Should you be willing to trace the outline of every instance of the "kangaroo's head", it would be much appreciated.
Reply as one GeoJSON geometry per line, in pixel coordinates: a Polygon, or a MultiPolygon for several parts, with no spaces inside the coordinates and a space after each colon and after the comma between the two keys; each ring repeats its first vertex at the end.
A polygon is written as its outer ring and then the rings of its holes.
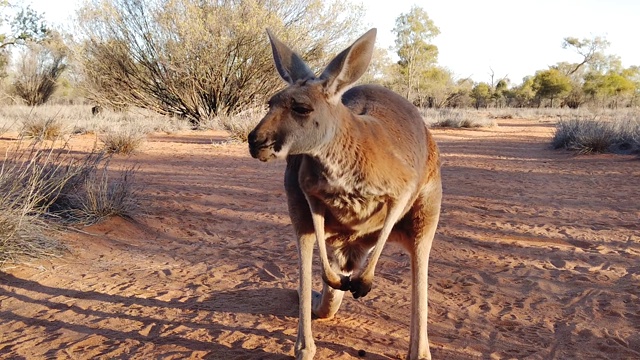
{"type": "Polygon", "coordinates": [[[288,155],[309,154],[319,151],[331,141],[347,111],[341,101],[341,96],[365,71],[371,59],[377,29],[371,29],[333,59],[318,78],[299,56],[267,30],[272,48],[276,69],[288,86],[273,96],[269,101],[269,111],[256,127],[248,136],[251,156],[265,162],[274,158],[284,158],[288,155]]]}

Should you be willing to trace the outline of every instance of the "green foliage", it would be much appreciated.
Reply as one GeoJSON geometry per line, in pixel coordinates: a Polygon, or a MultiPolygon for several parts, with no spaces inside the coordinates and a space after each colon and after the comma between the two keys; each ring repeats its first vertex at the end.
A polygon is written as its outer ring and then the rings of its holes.
{"type": "Polygon", "coordinates": [[[552,107],[556,98],[561,99],[560,106],[567,106],[571,108],[577,108],[586,103],[608,107],[628,106],[640,104],[640,73],[637,66],[623,69],[621,59],[617,56],[604,53],[610,43],[605,38],[597,37],[580,39],[572,37],[565,38],[562,46],[566,49],[571,49],[581,56],[582,60],[578,63],[560,62],[546,70],[537,71],[533,78],[528,77],[524,79],[522,84],[503,92],[508,105],[518,107],[531,105],[534,95],[539,107],[544,99],[549,99],[552,107]]]}
{"type": "Polygon", "coordinates": [[[408,13],[401,14],[396,20],[396,25],[393,31],[397,37],[395,41],[397,54],[400,59],[396,68],[400,79],[399,84],[401,88],[396,90],[403,92],[408,99],[415,102],[420,103],[424,101],[424,96],[421,96],[419,89],[431,72],[431,76],[433,76],[433,68],[437,62],[438,50],[436,46],[430,43],[440,32],[428,15],[425,10],[415,5],[408,13]]]}
{"type": "Polygon", "coordinates": [[[10,32],[4,33],[0,33],[0,49],[15,45],[22,45],[28,42],[40,42],[46,39],[50,35],[50,30],[43,18],[43,15],[37,12],[27,5],[21,8],[10,5],[7,1],[0,4],[0,10],[2,10],[2,15],[0,15],[0,26],[6,23],[9,25],[10,32]]]}
{"type": "Polygon", "coordinates": [[[409,12],[401,14],[396,20],[396,25],[393,31],[397,37],[395,41],[397,53],[400,59],[400,63],[403,67],[407,67],[410,63],[419,62],[425,65],[433,65],[437,60],[438,51],[436,46],[430,43],[440,32],[425,10],[417,6],[413,6],[409,12]]]}
{"type": "Polygon", "coordinates": [[[362,84],[378,84],[385,85],[393,76],[392,71],[393,65],[386,48],[375,47],[373,52],[371,61],[366,71],[358,82],[362,84]]]}
{"type": "Polygon", "coordinates": [[[605,38],[598,36],[591,39],[585,38],[581,40],[574,37],[569,37],[565,38],[562,46],[564,49],[571,48],[576,52],[583,57],[583,61],[577,64],[573,64],[573,69],[569,70],[565,75],[570,75],[578,71],[582,66],[587,65],[593,69],[603,65],[606,61],[606,56],[604,55],[604,51],[610,44],[605,38]]]}
{"type": "Polygon", "coordinates": [[[476,109],[483,107],[487,107],[492,95],[492,91],[490,85],[486,83],[482,82],[473,87],[471,92],[471,96],[475,101],[475,105],[476,109]]]}
{"type": "Polygon", "coordinates": [[[621,73],[610,72],[606,74],[604,81],[605,88],[606,88],[609,95],[619,95],[628,93],[632,93],[635,89],[635,85],[630,79],[626,77],[621,73]]]}
{"type": "Polygon", "coordinates": [[[530,106],[532,100],[535,96],[535,92],[533,89],[533,77],[529,76],[523,78],[522,84],[513,87],[509,89],[505,90],[504,95],[506,99],[508,107],[509,106],[521,108],[530,106]]]}
{"type": "Polygon", "coordinates": [[[633,81],[634,71],[632,68],[620,72],[610,71],[604,74],[596,72],[591,72],[585,76],[583,88],[584,93],[591,97],[592,100],[601,102],[605,105],[612,107],[617,107],[620,99],[633,96],[638,90],[638,83],[633,81]],[[606,99],[612,100],[607,104],[606,99]]]}
{"type": "Polygon", "coordinates": [[[536,95],[539,99],[546,98],[551,99],[551,107],[553,107],[553,99],[561,97],[571,91],[571,79],[556,69],[547,69],[549,70],[538,71],[533,79],[532,89],[535,91],[536,95]]]}

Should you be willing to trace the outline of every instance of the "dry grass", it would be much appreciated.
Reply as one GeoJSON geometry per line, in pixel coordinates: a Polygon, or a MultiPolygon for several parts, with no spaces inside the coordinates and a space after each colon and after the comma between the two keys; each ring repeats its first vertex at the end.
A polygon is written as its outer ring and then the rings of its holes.
{"type": "Polygon", "coordinates": [[[575,151],[581,154],[610,152],[623,154],[640,153],[640,117],[630,117],[628,118],[618,118],[613,120],[591,119],[575,119],[562,120],[557,123],[552,145],[556,149],[563,148],[569,150],[575,151]]]}
{"type": "Polygon", "coordinates": [[[61,137],[65,132],[62,122],[54,118],[43,118],[29,118],[22,121],[22,127],[20,131],[21,136],[43,140],[55,140],[61,137]]]}
{"type": "Polygon", "coordinates": [[[496,121],[487,117],[485,113],[470,109],[421,109],[421,113],[425,122],[432,127],[463,128],[473,128],[492,127],[497,126],[496,121]]]}
{"type": "Polygon", "coordinates": [[[254,107],[232,116],[220,116],[217,120],[221,127],[229,133],[231,138],[234,140],[242,142],[248,142],[248,136],[265,114],[265,109],[258,107],[254,107]]]}
{"type": "Polygon", "coordinates": [[[96,158],[93,166],[87,167],[81,175],[68,182],[66,188],[58,198],[57,202],[51,207],[53,214],[65,223],[87,225],[93,224],[111,216],[129,217],[138,212],[138,203],[139,193],[134,181],[137,167],[133,166],[114,172],[109,169],[110,158],[96,158]]]}
{"type": "Polygon", "coordinates": [[[31,120],[36,121],[43,121],[47,119],[53,119],[61,124],[66,131],[73,134],[102,133],[114,128],[133,127],[142,133],[162,132],[169,133],[190,129],[189,123],[182,119],[159,115],[143,109],[132,108],[125,112],[116,112],[105,109],[97,115],[92,114],[90,105],[46,105],[35,107],[30,107],[18,105],[0,107],[0,128],[9,131],[20,131],[23,122],[31,120]]]}
{"type": "Polygon", "coordinates": [[[135,209],[136,196],[132,181],[134,169],[125,169],[122,176],[114,180],[108,177],[110,163],[104,153],[93,151],[81,156],[75,155],[68,149],[60,150],[69,144],[57,142],[45,142],[38,140],[28,142],[23,138],[19,138],[14,148],[6,151],[4,159],[0,164],[0,265],[8,261],[18,261],[24,258],[58,255],[65,249],[50,235],[53,230],[64,224],[86,224],[98,221],[106,216],[116,215],[127,216],[135,209]]]}
{"type": "Polygon", "coordinates": [[[126,128],[122,129],[114,130],[107,132],[100,137],[101,140],[104,144],[104,150],[110,154],[119,154],[130,155],[142,145],[144,141],[145,135],[134,128],[126,128]]]}

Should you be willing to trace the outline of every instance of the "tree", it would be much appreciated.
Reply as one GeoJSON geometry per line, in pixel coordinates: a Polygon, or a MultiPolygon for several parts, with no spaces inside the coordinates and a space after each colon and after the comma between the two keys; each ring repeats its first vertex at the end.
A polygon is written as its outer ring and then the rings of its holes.
{"type": "Polygon", "coordinates": [[[3,13],[0,16],[0,27],[5,23],[9,24],[9,33],[0,33],[0,49],[15,45],[23,45],[30,41],[39,42],[47,38],[50,33],[50,31],[46,23],[43,19],[43,15],[35,11],[29,6],[21,8],[16,7],[10,4],[6,1],[0,1],[0,9],[3,13]],[[11,10],[17,11],[13,15],[11,10]]]}
{"type": "Polygon", "coordinates": [[[629,98],[631,104],[637,93],[639,84],[633,79],[636,75],[637,67],[632,67],[618,71],[611,70],[604,74],[593,71],[586,75],[583,88],[585,93],[596,103],[601,102],[603,106],[609,106],[613,108],[617,108],[621,99],[629,98]]]}
{"type": "Polygon", "coordinates": [[[509,79],[503,78],[498,81],[492,89],[491,98],[494,102],[494,105],[496,108],[504,105],[505,94],[508,89],[509,79]]]}
{"type": "Polygon", "coordinates": [[[540,106],[540,100],[547,97],[551,102],[550,106],[553,107],[553,100],[566,94],[571,90],[571,79],[556,69],[550,69],[536,72],[533,81],[533,88],[539,100],[538,106],[540,106]]]}
{"type": "Polygon", "coordinates": [[[471,96],[475,101],[475,108],[478,109],[481,107],[487,107],[489,102],[491,98],[492,90],[490,85],[484,82],[480,82],[474,86],[471,92],[471,96]]]}
{"type": "Polygon", "coordinates": [[[392,63],[387,50],[379,47],[375,47],[373,52],[371,61],[365,73],[358,81],[361,84],[384,84],[389,81],[390,74],[392,63]]]}
{"type": "Polygon", "coordinates": [[[57,81],[67,67],[66,61],[67,55],[67,49],[62,43],[59,37],[55,37],[43,44],[31,43],[22,51],[17,61],[15,78],[13,84],[14,92],[30,106],[42,105],[47,102],[54,93],[57,87],[57,81]]]}
{"type": "Polygon", "coordinates": [[[436,46],[429,42],[438,35],[440,31],[429,17],[425,10],[415,5],[408,13],[400,15],[396,20],[396,25],[393,31],[396,36],[395,42],[397,54],[400,59],[398,63],[398,70],[401,76],[404,92],[406,96],[410,101],[415,101],[414,96],[420,86],[422,76],[437,62],[438,50],[436,46]]]}
{"type": "Polygon", "coordinates": [[[634,87],[634,90],[632,94],[630,99],[629,106],[636,106],[640,105],[640,66],[633,66],[622,70],[622,75],[633,83],[634,87]]]}
{"type": "Polygon", "coordinates": [[[533,89],[533,76],[525,76],[521,85],[515,86],[510,89],[506,90],[504,93],[508,106],[517,107],[526,107],[531,106],[532,101],[535,96],[535,92],[533,89]]]}
{"type": "Polygon", "coordinates": [[[319,69],[329,54],[353,39],[360,30],[359,25],[363,9],[346,2],[313,0],[246,0],[242,1],[156,0],[97,0],[84,5],[77,15],[81,34],[86,40],[82,45],[81,60],[90,97],[99,103],[116,107],[132,105],[150,109],[160,113],[185,117],[196,127],[206,118],[220,114],[231,113],[256,104],[263,104],[266,97],[282,85],[273,68],[271,52],[264,28],[269,27],[281,38],[297,50],[313,69],[319,69]]]}
{"type": "Polygon", "coordinates": [[[455,86],[453,90],[450,94],[446,106],[456,108],[464,108],[468,107],[473,106],[474,100],[470,97],[474,85],[473,81],[469,78],[465,78],[455,81],[455,86]]]}
{"type": "Polygon", "coordinates": [[[568,37],[564,39],[562,46],[564,49],[573,48],[577,53],[583,57],[581,62],[574,65],[565,75],[571,75],[580,69],[583,65],[588,65],[593,68],[597,68],[601,64],[605,62],[604,50],[611,44],[604,38],[597,36],[591,39],[585,38],[581,40],[574,37],[568,37]]]}
{"type": "Polygon", "coordinates": [[[606,74],[604,81],[606,90],[608,95],[612,96],[614,99],[612,107],[617,109],[619,100],[623,97],[629,95],[633,94],[636,88],[634,83],[622,73],[611,71],[606,74]]]}
{"type": "Polygon", "coordinates": [[[0,78],[6,75],[4,71],[9,59],[9,48],[16,45],[24,45],[30,42],[40,42],[44,40],[49,36],[50,32],[43,18],[42,14],[38,13],[28,6],[22,8],[11,5],[7,0],[0,0],[0,29],[5,32],[0,32],[0,78]]]}
{"type": "Polygon", "coordinates": [[[453,78],[453,74],[446,68],[436,66],[432,66],[424,71],[421,75],[420,83],[417,89],[418,99],[417,104],[420,106],[426,106],[430,108],[439,108],[448,107],[458,94],[458,88],[453,78]]]}

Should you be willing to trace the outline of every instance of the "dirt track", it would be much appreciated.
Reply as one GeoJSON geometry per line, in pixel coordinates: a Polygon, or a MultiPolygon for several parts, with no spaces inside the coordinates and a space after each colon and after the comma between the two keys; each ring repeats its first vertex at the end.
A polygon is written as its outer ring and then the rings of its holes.
{"type": "MultiPolygon", "coordinates": [[[[245,145],[211,146],[226,139],[224,132],[188,133],[151,137],[140,153],[119,163],[135,161],[141,166],[137,180],[143,185],[145,214],[131,220],[113,219],[63,238],[71,252],[62,258],[6,268],[0,271],[0,358],[17,359],[59,358],[64,359],[126,358],[286,359],[292,357],[297,325],[297,259],[292,229],[288,219],[282,182],[284,162],[263,164],[250,158],[245,145]]],[[[444,201],[441,222],[432,253],[430,272],[430,341],[434,359],[640,359],[640,160],[636,157],[606,155],[580,156],[547,148],[554,127],[550,122],[500,119],[498,128],[478,130],[434,130],[443,156],[444,201]]],[[[367,350],[366,359],[403,359],[408,348],[410,296],[408,258],[397,247],[389,246],[381,258],[372,292],[360,301],[347,297],[335,319],[313,322],[318,359],[358,359],[358,349],[367,350]]],[[[316,261],[316,290],[321,285],[316,261]]],[[[91,143],[92,139],[80,138],[73,141],[91,143]]]]}

